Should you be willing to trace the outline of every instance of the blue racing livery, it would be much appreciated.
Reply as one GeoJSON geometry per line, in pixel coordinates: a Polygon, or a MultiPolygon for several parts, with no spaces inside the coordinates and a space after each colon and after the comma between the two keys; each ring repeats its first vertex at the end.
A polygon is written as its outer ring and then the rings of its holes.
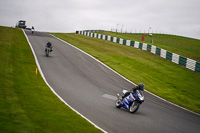
{"type": "MultiPolygon", "coordinates": [[[[137,91],[134,93],[133,92],[128,95],[128,96],[123,99],[122,98],[118,93],[117,96],[118,97],[116,101],[116,107],[118,108],[122,107],[130,111],[130,113],[134,113],[139,109],[140,103],[141,105],[144,101],[144,96],[143,91],[139,90],[135,90],[137,91]]],[[[128,92],[127,90],[123,90],[123,94],[127,93],[128,92]]]]}

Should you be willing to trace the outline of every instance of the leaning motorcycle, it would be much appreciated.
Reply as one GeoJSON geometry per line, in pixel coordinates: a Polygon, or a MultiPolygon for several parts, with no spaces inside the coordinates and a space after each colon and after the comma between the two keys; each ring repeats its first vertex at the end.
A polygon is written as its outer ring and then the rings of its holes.
{"type": "MultiPolygon", "coordinates": [[[[121,108],[122,107],[128,110],[129,110],[130,113],[134,113],[138,110],[140,105],[144,102],[144,96],[143,91],[139,90],[135,90],[137,91],[134,93],[130,93],[130,95],[126,97],[122,100],[121,96],[118,93],[117,96],[116,104],[115,104],[117,108],[121,108]]],[[[121,91],[123,92],[123,94],[127,93],[128,91],[126,90],[121,91]]]]}
{"type": "Polygon", "coordinates": [[[50,52],[51,52],[49,47],[45,48],[45,53],[47,57],[49,56],[50,52]]]}

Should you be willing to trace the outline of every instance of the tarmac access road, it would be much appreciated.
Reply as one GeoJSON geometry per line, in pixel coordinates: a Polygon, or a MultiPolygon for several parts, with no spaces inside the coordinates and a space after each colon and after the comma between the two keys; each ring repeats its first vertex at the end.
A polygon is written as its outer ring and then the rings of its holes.
{"type": "Polygon", "coordinates": [[[73,108],[95,124],[107,132],[112,133],[125,133],[129,132],[150,133],[200,133],[200,116],[180,108],[158,98],[146,92],[145,93],[145,100],[138,110],[135,114],[131,114],[128,110],[115,108],[115,104],[116,94],[119,93],[121,94],[123,89],[131,89],[134,85],[129,82],[94,59],[68,44],[46,33],[36,32],[32,35],[30,30],[25,32],[31,44],[36,55],[42,71],[47,81],[57,94],[67,103],[73,108]],[[44,53],[45,45],[49,40],[53,45],[53,51],[48,58],[44,53]]]}

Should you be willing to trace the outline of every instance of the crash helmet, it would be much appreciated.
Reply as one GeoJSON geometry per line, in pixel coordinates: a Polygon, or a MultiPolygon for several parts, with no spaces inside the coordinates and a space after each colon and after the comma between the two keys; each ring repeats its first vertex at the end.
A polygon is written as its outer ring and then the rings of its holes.
{"type": "Polygon", "coordinates": [[[51,46],[51,42],[48,42],[47,45],[49,48],[51,46]]]}
{"type": "Polygon", "coordinates": [[[144,90],[144,85],[141,83],[138,84],[139,90],[145,91],[144,90]]]}

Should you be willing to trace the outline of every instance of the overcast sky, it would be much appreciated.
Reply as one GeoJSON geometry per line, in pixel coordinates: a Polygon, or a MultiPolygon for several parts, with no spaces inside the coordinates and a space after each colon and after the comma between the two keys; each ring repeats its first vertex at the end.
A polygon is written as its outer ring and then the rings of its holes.
{"type": "Polygon", "coordinates": [[[148,33],[148,31],[153,32],[162,33],[173,34],[191,37],[200,39],[200,0],[0,0],[0,26],[15,26],[18,20],[26,20],[26,25],[29,27],[34,26],[36,30],[40,31],[57,32],[67,32],[65,33],[74,32],[77,30],[81,30],[100,29],[105,30],[118,29],[118,31],[137,32],[144,32],[148,33]]]}

